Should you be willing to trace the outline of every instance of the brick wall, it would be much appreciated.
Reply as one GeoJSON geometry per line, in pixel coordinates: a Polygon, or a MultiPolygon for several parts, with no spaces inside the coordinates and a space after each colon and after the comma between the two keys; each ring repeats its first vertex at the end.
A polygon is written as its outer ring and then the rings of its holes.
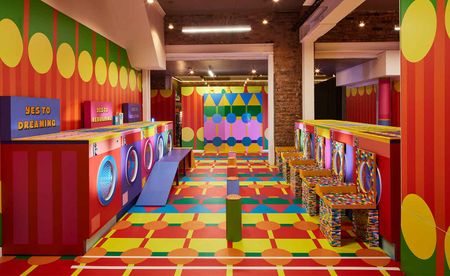
{"type": "Polygon", "coordinates": [[[318,40],[318,42],[368,42],[391,41],[399,41],[399,32],[394,30],[394,26],[399,24],[399,11],[385,11],[381,12],[365,11],[357,11],[352,13],[341,21],[330,31],[318,40]],[[365,23],[365,27],[361,28],[358,24],[363,20],[365,23]]]}
{"type": "Polygon", "coordinates": [[[274,13],[270,15],[262,14],[242,15],[244,14],[226,15],[166,16],[166,26],[169,22],[175,24],[175,30],[169,30],[166,28],[165,39],[166,45],[195,44],[234,44],[257,43],[274,43],[274,73],[275,87],[274,96],[275,118],[275,143],[277,146],[288,145],[292,145],[294,140],[293,131],[293,127],[295,120],[301,116],[301,47],[298,36],[298,32],[292,31],[292,27],[301,15],[297,13],[274,13]],[[191,35],[181,33],[181,26],[212,25],[223,25],[227,23],[237,25],[252,25],[252,31],[248,33],[222,34],[201,34],[191,35]],[[270,22],[267,26],[261,23],[263,18],[267,18],[270,22]]]}

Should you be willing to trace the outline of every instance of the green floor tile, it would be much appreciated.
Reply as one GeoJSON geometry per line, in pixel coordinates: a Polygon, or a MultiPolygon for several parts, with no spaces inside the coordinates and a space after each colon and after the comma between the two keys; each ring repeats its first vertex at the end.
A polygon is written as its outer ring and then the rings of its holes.
{"type": "Polygon", "coordinates": [[[289,200],[284,199],[280,198],[268,198],[262,201],[264,202],[262,203],[267,204],[289,204],[289,200]]]}
{"type": "Polygon", "coordinates": [[[255,199],[251,198],[242,198],[241,201],[242,204],[259,204],[259,201],[255,199]]]}
{"type": "Polygon", "coordinates": [[[199,200],[194,198],[181,198],[183,199],[178,199],[173,201],[173,204],[199,204],[199,200]]]}
{"type": "Polygon", "coordinates": [[[204,204],[224,204],[226,203],[224,198],[208,198],[210,199],[205,199],[203,203],[204,204]]]}

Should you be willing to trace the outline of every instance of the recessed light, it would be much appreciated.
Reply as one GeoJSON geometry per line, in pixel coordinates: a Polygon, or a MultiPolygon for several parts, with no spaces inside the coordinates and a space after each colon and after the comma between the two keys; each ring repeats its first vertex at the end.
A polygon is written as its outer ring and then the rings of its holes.
{"type": "Polygon", "coordinates": [[[147,0],[145,1],[149,4],[153,4],[154,2],[154,0],[147,0]]]}
{"type": "Polygon", "coordinates": [[[318,68],[316,68],[315,71],[316,74],[319,74],[320,73],[320,69],[318,68]]]}
{"type": "Polygon", "coordinates": [[[195,73],[193,69],[191,68],[189,68],[189,74],[193,75],[195,73]]]}
{"type": "Polygon", "coordinates": [[[182,30],[183,33],[225,33],[244,32],[248,32],[252,30],[251,26],[247,25],[243,25],[239,26],[218,26],[198,27],[183,27],[182,30]]]}
{"type": "Polygon", "coordinates": [[[273,0],[273,2],[277,3],[278,2],[280,1],[278,0],[273,0]]]}
{"type": "Polygon", "coordinates": [[[400,31],[400,26],[399,25],[395,25],[394,28],[395,31],[400,31]]]}
{"type": "Polygon", "coordinates": [[[256,69],[252,69],[251,72],[252,74],[256,74],[257,70],[256,72],[256,69]]]}
{"type": "Polygon", "coordinates": [[[267,25],[269,23],[267,19],[263,19],[262,24],[267,25]]]}
{"type": "Polygon", "coordinates": [[[172,30],[174,29],[174,26],[171,22],[168,26],[169,29],[172,30]]]}
{"type": "Polygon", "coordinates": [[[363,28],[361,27],[365,27],[365,22],[364,21],[360,21],[359,26],[359,27],[363,28]]]}

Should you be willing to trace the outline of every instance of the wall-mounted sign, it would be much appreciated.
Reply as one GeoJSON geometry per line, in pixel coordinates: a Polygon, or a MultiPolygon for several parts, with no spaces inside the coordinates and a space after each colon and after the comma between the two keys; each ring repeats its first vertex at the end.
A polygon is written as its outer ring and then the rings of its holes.
{"type": "Polygon", "coordinates": [[[10,96],[2,96],[0,99],[0,120],[1,140],[4,141],[10,140],[16,138],[20,138],[59,132],[60,130],[60,99],[37,98],[10,96]]]}
{"type": "Polygon", "coordinates": [[[84,110],[84,128],[91,128],[112,125],[113,121],[113,116],[112,103],[108,102],[100,102],[86,101],[83,106],[84,110]]]}
{"type": "Polygon", "coordinates": [[[122,103],[122,108],[124,115],[124,122],[126,123],[137,122],[142,121],[142,117],[141,114],[142,114],[141,110],[141,106],[140,104],[124,103],[123,105],[122,103]]]}

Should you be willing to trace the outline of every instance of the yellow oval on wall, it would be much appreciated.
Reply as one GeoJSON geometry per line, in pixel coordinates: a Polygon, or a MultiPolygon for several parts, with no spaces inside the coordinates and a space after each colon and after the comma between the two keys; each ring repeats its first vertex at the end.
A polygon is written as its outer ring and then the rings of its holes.
{"type": "Polygon", "coordinates": [[[47,73],[50,69],[52,65],[53,61],[53,51],[52,46],[48,38],[42,33],[35,33],[31,38],[28,45],[28,49],[29,59],[31,64],[35,71],[39,73],[39,74],[43,74],[47,73]]]}
{"type": "Polygon", "coordinates": [[[20,30],[17,26],[12,20],[5,18],[0,21],[0,38],[1,42],[0,45],[0,60],[2,60],[4,64],[11,68],[16,67],[19,63],[23,55],[23,41],[20,30]]]}

